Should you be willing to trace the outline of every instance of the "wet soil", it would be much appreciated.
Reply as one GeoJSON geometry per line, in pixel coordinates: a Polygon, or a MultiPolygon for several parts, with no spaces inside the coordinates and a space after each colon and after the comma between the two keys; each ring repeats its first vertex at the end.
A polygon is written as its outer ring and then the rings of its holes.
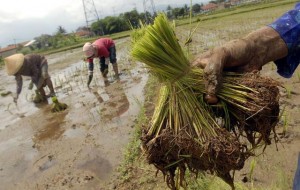
{"type": "Polygon", "coordinates": [[[121,74],[119,81],[114,81],[112,67],[109,76],[110,84],[105,86],[100,73],[98,64],[96,64],[94,78],[90,89],[86,87],[87,72],[87,64],[83,62],[81,48],[70,51],[48,56],[49,70],[59,101],[65,103],[69,106],[67,110],[57,113],[51,113],[51,100],[44,104],[36,105],[31,101],[35,90],[28,90],[29,78],[24,78],[23,89],[17,105],[13,103],[10,92],[15,92],[16,85],[13,77],[9,77],[1,69],[0,74],[1,81],[0,85],[1,93],[9,94],[0,98],[1,111],[0,138],[0,173],[1,189],[9,190],[56,189],[98,189],[105,186],[108,179],[112,179],[115,170],[122,160],[123,152],[130,138],[141,104],[144,100],[143,89],[148,78],[146,70],[139,65],[133,65],[128,58],[128,49],[124,48],[129,40],[118,40],[117,45],[117,52],[119,67],[121,74]]]}

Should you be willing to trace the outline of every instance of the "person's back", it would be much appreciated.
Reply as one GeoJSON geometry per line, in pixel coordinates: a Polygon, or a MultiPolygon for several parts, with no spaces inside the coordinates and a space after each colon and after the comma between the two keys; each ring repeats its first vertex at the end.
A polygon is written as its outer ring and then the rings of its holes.
{"type": "Polygon", "coordinates": [[[100,38],[98,39],[94,42],[93,41],[93,45],[95,45],[99,47],[103,46],[108,49],[116,44],[114,42],[111,38],[100,38]]]}

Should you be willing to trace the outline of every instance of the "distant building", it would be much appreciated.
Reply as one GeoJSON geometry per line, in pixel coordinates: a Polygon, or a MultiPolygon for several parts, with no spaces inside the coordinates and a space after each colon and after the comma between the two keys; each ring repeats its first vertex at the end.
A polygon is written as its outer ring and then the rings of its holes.
{"type": "Polygon", "coordinates": [[[203,11],[204,12],[210,12],[216,10],[218,7],[218,5],[214,3],[209,3],[207,4],[202,6],[201,8],[203,11]]]}
{"type": "Polygon", "coordinates": [[[0,56],[3,58],[7,57],[16,53],[17,53],[17,45],[10,45],[6,47],[0,49],[0,56]]]}
{"type": "Polygon", "coordinates": [[[18,50],[23,49],[21,48],[25,46],[25,45],[30,43],[32,41],[25,41],[27,42],[17,43],[19,44],[8,45],[7,47],[1,48],[0,49],[0,57],[4,58],[14,54],[17,53],[18,50]]]}
{"type": "Polygon", "coordinates": [[[83,37],[89,37],[93,36],[93,32],[86,30],[79,30],[81,31],[77,31],[75,34],[76,36],[83,37]]]}

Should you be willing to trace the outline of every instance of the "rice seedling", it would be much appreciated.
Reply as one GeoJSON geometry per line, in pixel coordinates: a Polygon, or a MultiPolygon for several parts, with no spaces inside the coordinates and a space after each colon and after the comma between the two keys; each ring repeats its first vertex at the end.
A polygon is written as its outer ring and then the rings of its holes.
{"type": "Polygon", "coordinates": [[[1,92],[0,96],[1,94],[1,97],[5,97],[13,92],[9,91],[4,91],[6,92],[1,92]]]}
{"type": "Polygon", "coordinates": [[[161,14],[156,17],[153,25],[142,28],[138,35],[132,35],[133,48],[131,53],[134,59],[145,64],[150,73],[155,76],[162,86],[160,90],[159,98],[154,111],[151,122],[146,126],[141,138],[143,147],[149,163],[154,165],[165,175],[168,186],[173,189],[178,189],[178,184],[185,188],[185,172],[188,168],[192,173],[207,172],[219,176],[234,189],[232,171],[243,168],[245,160],[254,154],[251,150],[262,142],[270,145],[270,134],[278,121],[279,107],[278,102],[279,96],[278,83],[270,79],[261,77],[258,73],[241,74],[228,72],[224,73],[222,85],[217,95],[220,100],[219,104],[213,106],[209,105],[204,101],[205,87],[203,77],[205,77],[202,69],[191,66],[187,56],[180,45],[174,31],[174,27],[168,21],[165,15],[161,14]],[[245,138],[255,147],[251,149],[241,140],[245,138]],[[225,125],[220,127],[215,118],[223,118],[225,125]]]}
{"type": "Polygon", "coordinates": [[[256,160],[254,159],[252,159],[250,164],[250,168],[249,177],[251,183],[252,189],[253,187],[253,183],[254,179],[253,181],[254,176],[253,178],[254,174],[254,170],[256,166],[256,160]]]}
{"type": "Polygon", "coordinates": [[[287,99],[288,97],[290,100],[291,96],[291,92],[292,92],[291,86],[287,85],[284,86],[284,87],[286,91],[287,95],[287,99]]]}
{"type": "Polygon", "coordinates": [[[59,102],[56,96],[55,96],[51,98],[52,102],[51,112],[59,112],[64,110],[68,108],[67,104],[59,102]]]}

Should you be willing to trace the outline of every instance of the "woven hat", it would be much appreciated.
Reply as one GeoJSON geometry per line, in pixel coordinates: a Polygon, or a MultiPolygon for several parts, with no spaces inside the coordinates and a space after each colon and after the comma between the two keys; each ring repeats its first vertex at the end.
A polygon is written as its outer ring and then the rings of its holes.
{"type": "Polygon", "coordinates": [[[87,58],[92,56],[93,54],[94,56],[94,49],[93,45],[89,42],[88,42],[84,44],[83,49],[83,51],[86,58],[87,56],[87,58]]]}
{"type": "Polygon", "coordinates": [[[19,71],[22,66],[24,62],[24,55],[22,54],[15,54],[13,55],[12,55],[8,57],[4,58],[5,65],[6,71],[8,75],[13,75],[19,71]]]}

